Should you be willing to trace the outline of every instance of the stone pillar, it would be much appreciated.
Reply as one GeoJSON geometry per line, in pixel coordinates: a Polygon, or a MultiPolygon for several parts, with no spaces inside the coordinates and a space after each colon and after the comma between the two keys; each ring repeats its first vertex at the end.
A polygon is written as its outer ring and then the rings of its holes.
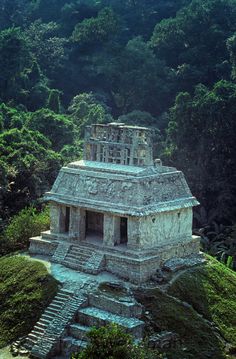
{"type": "Polygon", "coordinates": [[[104,233],[103,244],[107,246],[113,246],[120,243],[120,217],[112,215],[106,214],[104,214],[104,233]]]}
{"type": "Polygon", "coordinates": [[[109,151],[109,145],[105,144],[104,149],[105,147],[105,162],[108,163],[109,151]]]}
{"type": "Polygon", "coordinates": [[[120,244],[120,238],[121,240],[120,236],[121,232],[120,234],[120,217],[116,216],[113,217],[114,234],[114,244],[120,244]]]}
{"type": "Polygon", "coordinates": [[[79,219],[78,217],[79,225],[79,241],[81,241],[85,240],[86,232],[86,211],[84,209],[80,208],[79,209],[79,219]]]}
{"type": "Polygon", "coordinates": [[[73,239],[84,240],[85,238],[85,210],[82,209],[77,207],[71,207],[70,212],[70,220],[69,233],[69,237],[73,239]]]}
{"type": "Polygon", "coordinates": [[[120,163],[126,165],[127,165],[127,158],[126,157],[128,156],[125,156],[125,148],[123,147],[121,148],[121,152],[120,163]]]}
{"type": "Polygon", "coordinates": [[[79,235],[79,218],[80,214],[79,212],[79,208],[75,207],[71,207],[70,210],[70,218],[69,233],[69,237],[72,238],[77,238],[79,235]]]}
{"type": "Polygon", "coordinates": [[[60,205],[59,205],[55,203],[51,202],[50,205],[50,231],[53,235],[54,232],[55,234],[60,233],[60,223],[59,225],[60,219],[60,205]]]}
{"type": "Polygon", "coordinates": [[[100,162],[101,156],[101,146],[98,142],[97,147],[96,158],[97,159],[95,160],[100,162]]]}
{"type": "Polygon", "coordinates": [[[66,210],[66,206],[64,205],[60,205],[59,208],[59,233],[65,233],[65,226],[66,210]]]}
{"type": "Polygon", "coordinates": [[[140,249],[141,247],[140,238],[141,240],[140,225],[140,219],[137,217],[128,217],[128,239],[127,248],[132,249],[140,249]]]}

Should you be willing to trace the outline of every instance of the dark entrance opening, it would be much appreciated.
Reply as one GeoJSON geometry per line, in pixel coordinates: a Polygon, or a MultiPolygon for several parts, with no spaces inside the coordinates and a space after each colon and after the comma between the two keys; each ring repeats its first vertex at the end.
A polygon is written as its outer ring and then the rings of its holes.
{"type": "Polygon", "coordinates": [[[104,215],[101,213],[89,211],[86,211],[86,237],[93,237],[96,239],[102,239],[103,237],[103,229],[104,215]]]}
{"type": "Polygon", "coordinates": [[[65,233],[68,233],[69,232],[70,220],[70,207],[66,207],[65,218],[65,233]]]}
{"type": "Polygon", "coordinates": [[[120,243],[123,244],[127,244],[128,240],[127,227],[127,218],[123,217],[121,217],[120,220],[120,243]]]}

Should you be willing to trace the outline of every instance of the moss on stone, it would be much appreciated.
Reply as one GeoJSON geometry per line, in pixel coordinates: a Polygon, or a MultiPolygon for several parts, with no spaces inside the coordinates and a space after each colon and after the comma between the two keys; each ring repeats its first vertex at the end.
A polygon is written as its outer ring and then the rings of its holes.
{"type": "Polygon", "coordinates": [[[224,338],[230,344],[232,354],[235,350],[236,326],[236,277],[235,273],[225,267],[214,259],[208,258],[208,262],[204,265],[198,266],[184,270],[173,280],[167,293],[158,289],[144,290],[137,292],[137,299],[145,305],[145,308],[149,313],[147,320],[151,325],[150,330],[157,332],[164,330],[172,331],[178,334],[180,338],[180,342],[173,348],[167,349],[168,358],[173,359],[185,359],[196,358],[201,359],[212,358],[216,359],[231,358],[232,356],[226,354],[224,338]]]}
{"type": "Polygon", "coordinates": [[[38,319],[45,308],[53,298],[57,291],[57,282],[47,271],[43,264],[35,261],[31,261],[21,256],[10,256],[0,258],[0,348],[8,344],[12,341],[27,334],[38,319]]]}

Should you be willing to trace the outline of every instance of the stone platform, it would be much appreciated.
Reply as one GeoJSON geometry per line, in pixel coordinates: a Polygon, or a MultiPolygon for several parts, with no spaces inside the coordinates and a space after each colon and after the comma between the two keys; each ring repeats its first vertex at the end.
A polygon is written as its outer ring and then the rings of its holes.
{"type": "Polygon", "coordinates": [[[182,258],[199,252],[199,237],[193,235],[191,240],[185,241],[183,240],[174,244],[154,248],[145,250],[132,250],[128,249],[124,246],[111,247],[102,245],[95,241],[64,240],[66,238],[55,239],[49,232],[45,232],[42,237],[37,237],[31,238],[30,253],[35,254],[46,255],[50,257],[52,262],[59,263],[73,269],[87,273],[97,274],[103,271],[107,271],[129,281],[136,284],[140,284],[150,279],[157,269],[161,267],[165,261],[171,258],[182,258]]]}

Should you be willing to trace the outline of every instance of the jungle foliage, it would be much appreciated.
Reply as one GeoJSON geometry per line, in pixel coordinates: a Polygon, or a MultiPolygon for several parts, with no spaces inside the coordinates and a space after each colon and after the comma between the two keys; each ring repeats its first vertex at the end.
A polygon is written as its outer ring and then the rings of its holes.
{"type": "MultiPolygon", "coordinates": [[[[95,122],[105,122],[117,120],[151,126],[156,130],[155,148],[166,164],[174,165],[185,173],[193,193],[197,197],[208,216],[218,224],[231,225],[235,223],[236,213],[235,161],[236,155],[236,124],[235,119],[236,85],[236,0],[133,0],[51,0],[0,0],[0,104],[0,208],[1,228],[7,223],[12,215],[32,203],[38,205],[38,200],[52,184],[61,165],[81,156],[81,144],[85,125],[95,122]]],[[[203,222],[196,221],[197,226],[204,226],[203,222]]]]}

